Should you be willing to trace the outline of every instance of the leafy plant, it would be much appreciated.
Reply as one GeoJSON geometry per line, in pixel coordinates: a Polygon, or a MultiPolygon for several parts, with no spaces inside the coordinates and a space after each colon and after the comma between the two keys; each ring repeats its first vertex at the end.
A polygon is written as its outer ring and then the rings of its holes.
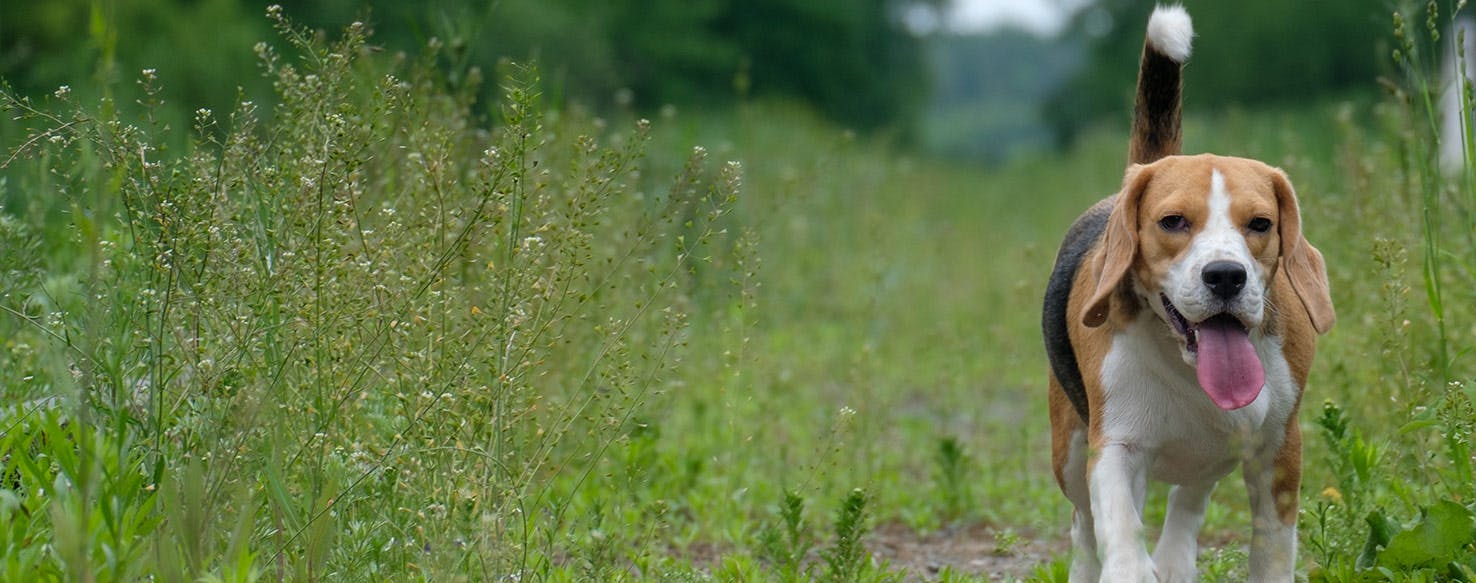
{"type": "Polygon", "coordinates": [[[935,457],[935,486],[943,502],[943,511],[946,519],[955,520],[962,516],[973,501],[971,493],[968,473],[970,465],[970,460],[956,437],[950,436],[938,439],[935,457]]]}
{"type": "Polygon", "coordinates": [[[1070,563],[1066,560],[1054,560],[1044,564],[1036,566],[1028,580],[1033,583],[1063,583],[1069,581],[1070,563]]]}
{"type": "Polygon", "coordinates": [[[509,67],[494,120],[476,115],[478,71],[452,85],[434,65],[438,42],[414,62],[369,58],[367,27],[356,23],[333,41],[292,22],[274,6],[267,13],[294,58],[262,42],[256,52],[278,94],[269,111],[244,98],[225,116],[199,108],[185,148],[177,146],[163,114],[167,92],[157,70],[142,71],[137,125],[111,100],[91,107],[62,89],[44,104],[0,91],[0,104],[26,134],[6,160],[6,187],[56,194],[36,197],[25,222],[4,216],[0,234],[18,255],[0,266],[10,339],[31,347],[6,353],[20,382],[3,385],[9,397],[32,389],[70,417],[16,433],[2,474],[15,476],[11,510],[37,506],[1,564],[53,571],[79,580],[88,572],[120,577],[317,579],[332,574],[557,573],[555,562],[573,550],[588,551],[590,573],[615,574],[631,537],[606,537],[605,520],[626,520],[626,506],[590,507],[592,477],[624,452],[632,488],[650,476],[654,435],[619,445],[638,414],[674,374],[687,330],[685,275],[701,263],[726,261],[726,218],[741,182],[737,163],[710,169],[704,149],[694,149],[665,192],[642,176],[650,122],[612,131],[588,117],[547,115],[536,68],[509,67]],[[52,246],[43,253],[29,230],[38,226],[52,246]],[[566,547],[576,529],[590,540],[566,547]]]}
{"type": "Polygon", "coordinates": [[[1436,76],[1442,53],[1457,54],[1451,68],[1466,69],[1461,48],[1469,41],[1462,30],[1442,39],[1442,31],[1463,2],[1443,13],[1439,2],[1405,4],[1393,13],[1394,59],[1402,78],[1391,91],[1398,108],[1402,198],[1414,207],[1420,253],[1418,285],[1424,294],[1424,312],[1411,311],[1405,302],[1404,245],[1387,239],[1376,242],[1372,253],[1383,283],[1377,293],[1380,303],[1381,378],[1395,385],[1389,401],[1404,405],[1388,421],[1398,429],[1369,437],[1341,407],[1327,402],[1319,419],[1338,486],[1325,491],[1315,510],[1308,546],[1318,553],[1321,566],[1313,572],[1315,580],[1349,581],[1375,577],[1393,580],[1466,579],[1476,555],[1476,532],[1468,503],[1476,489],[1471,463],[1472,403],[1465,386],[1470,374],[1461,346],[1470,343],[1470,333],[1453,324],[1470,318],[1473,251],[1471,212],[1476,209],[1476,161],[1469,116],[1474,102],[1469,79],[1447,84],[1436,76]],[[1440,94],[1450,90],[1456,104],[1458,133],[1438,133],[1442,118],[1440,94]],[[1437,155],[1441,141],[1460,143],[1465,155],[1452,166],[1437,155]]]}
{"type": "Polygon", "coordinates": [[[858,580],[870,565],[870,556],[864,545],[862,540],[869,530],[869,518],[866,511],[867,499],[866,492],[856,487],[845,497],[836,512],[833,524],[833,539],[830,547],[822,552],[825,567],[823,577],[827,581],[845,582],[858,580]]]}
{"type": "Polygon", "coordinates": [[[1407,569],[1448,565],[1466,547],[1476,541],[1476,521],[1471,510],[1456,502],[1442,501],[1429,508],[1422,509],[1419,518],[1407,527],[1402,527],[1377,512],[1369,514],[1370,538],[1364,554],[1358,562],[1363,565],[1407,569]]]}
{"type": "Polygon", "coordinates": [[[804,518],[805,501],[801,494],[785,489],[779,509],[779,522],[767,525],[759,534],[760,549],[764,557],[775,565],[779,577],[788,581],[801,581],[810,573],[805,563],[808,555],[815,543],[804,518]]]}

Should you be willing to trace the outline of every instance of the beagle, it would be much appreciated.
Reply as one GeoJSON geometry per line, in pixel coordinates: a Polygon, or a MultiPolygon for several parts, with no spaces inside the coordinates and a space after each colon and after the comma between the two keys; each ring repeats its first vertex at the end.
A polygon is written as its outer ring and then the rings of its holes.
{"type": "Polygon", "coordinates": [[[1321,253],[1304,238],[1293,186],[1282,171],[1256,160],[1210,155],[1180,156],[1180,74],[1194,33],[1189,15],[1180,6],[1159,6],[1150,17],[1140,65],[1130,149],[1130,162],[1120,192],[1092,206],[1072,224],[1058,253],[1044,299],[1043,330],[1050,364],[1049,395],[1053,466],[1057,483],[1073,505],[1071,581],[1193,581],[1196,577],[1197,536],[1212,488],[1240,464],[1254,517],[1249,570],[1251,581],[1293,581],[1301,447],[1297,412],[1318,335],[1331,329],[1335,318],[1321,253]],[[1146,549],[1142,516],[1148,478],[1172,484],[1165,522],[1151,558],[1146,549]]]}

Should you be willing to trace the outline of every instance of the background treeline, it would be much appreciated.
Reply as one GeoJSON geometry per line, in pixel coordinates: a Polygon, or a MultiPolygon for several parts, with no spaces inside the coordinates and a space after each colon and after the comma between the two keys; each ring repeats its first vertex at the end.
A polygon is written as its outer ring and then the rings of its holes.
{"type": "MultiPolygon", "coordinates": [[[[431,1],[281,0],[285,13],[309,26],[334,33],[356,19],[374,27],[373,44],[386,50],[415,52],[434,36],[444,42],[443,63],[454,79],[475,65],[486,71],[503,59],[541,62],[553,98],[578,100],[597,107],[612,104],[651,108],[667,104],[723,105],[748,96],[779,96],[807,101],[843,124],[869,129],[900,123],[919,110],[927,85],[920,38],[904,31],[899,18],[900,0],[573,0],[431,1]]],[[[61,0],[10,6],[0,22],[0,74],[23,92],[48,92],[92,70],[109,79],[130,78],[143,68],[154,68],[184,99],[225,109],[235,97],[238,84],[250,94],[264,93],[266,81],[258,76],[249,47],[269,34],[261,14],[267,3],[230,0],[149,0],[133,2],[61,0]],[[96,62],[116,64],[98,71],[96,62]]]]}
{"type": "MultiPolygon", "coordinates": [[[[1392,4],[1385,0],[1322,0],[1229,2],[1187,0],[1182,3],[1192,15],[1198,35],[1185,77],[1187,107],[1200,112],[1232,106],[1254,107],[1300,105],[1370,90],[1377,75],[1388,71],[1392,4]]],[[[1131,88],[1143,41],[1144,27],[1154,3],[1140,0],[1099,0],[1076,16],[1066,36],[1088,40],[1087,64],[1051,97],[1044,112],[1056,135],[1069,141],[1079,129],[1104,116],[1115,116],[1125,124],[1132,100],[1131,88]]]]}
{"type": "MultiPolygon", "coordinates": [[[[373,26],[373,47],[416,55],[432,36],[443,42],[440,65],[454,83],[474,66],[489,74],[501,60],[538,61],[554,104],[576,102],[599,110],[630,106],[647,112],[668,104],[719,109],[749,98],[778,98],[805,103],[842,125],[863,130],[888,129],[905,136],[919,135],[932,152],[988,161],[1005,159],[1019,150],[1064,145],[1097,120],[1125,123],[1143,25],[1154,3],[1141,0],[1100,0],[1080,11],[1060,39],[1045,39],[1018,32],[988,35],[906,27],[907,14],[943,12],[949,0],[439,0],[280,0],[286,15],[331,35],[356,19],[373,26]]],[[[107,82],[133,79],[142,68],[155,68],[185,112],[201,106],[228,110],[241,87],[249,99],[270,94],[250,47],[271,34],[262,16],[267,3],[232,0],[52,0],[9,4],[0,23],[0,76],[23,94],[47,94],[61,84],[83,85],[88,76],[107,82]]],[[[1384,0],[1336,0],[1225,2],[1185,1],[1202,35],[1187,73],[1193,112],[1224,106],[1299,103],[1368,90],[1388,52],[1389,10],[1384,0]]]]}

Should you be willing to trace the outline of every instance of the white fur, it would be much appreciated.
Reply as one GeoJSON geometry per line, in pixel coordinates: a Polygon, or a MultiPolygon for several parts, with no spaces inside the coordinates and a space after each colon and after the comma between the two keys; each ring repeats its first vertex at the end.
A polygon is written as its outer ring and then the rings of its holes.
{"type": "Polygon", "coordinates": [[[1197,534],[1202,525],[1210,494],[1215,486],[1212,482],[1208,485],[1199,484],[1174,486],[1170,491],[1166,518],[1153,558],[1159,580],[1166,583],[1186,583],[1197,581],[1197,534]]]}
{"type": "Polygon", "coordinates": [[[1287,525],[1280,519],[1272,487],[1275,476],[1274,453],[1244,462],[1243,473],[1249,494],[1253,524],[1249,571],[1251,581],[1290,582],[1294,580],[1295,558],[1297,541],[1296,524],[1287,525]]]}
{"type": "Polygon", "coordinates": [[[1097,556],[1097,544],[1086,469],[1088,445],[1084,428],[1078,428],[1071,434],[1067,458],[1062,468],[1064,492],[1076,508],[1073,517],[1071,532],[1074,558],[1069,575],[1070,581],[1099,581],[1101,566],[1097,556]]]}
{"type": "Polygon", "coordinates": [[[1107,442],[1097,453],[1097,459],[1089,477],[1091,486],[1091,505],[1102,566],[1101,581],[1155,583],[1153,562],[1147,553],[1142,536],[1142,512],[1146,489],[1147,468],[1152,458],[1147,452],[1133,443],[1107,442]]]}
{"type": "MultiPolygon", "coordinates": [[[[1177,310],[1193,325],[1223,312],[1232,314],[1249,327],[1255,336],[1264,318],[1265,288],[1269,283],[1268,274],[1251,253],[1239,226],[1233,223],[1230,213],[1230,194],[1226,189],[1223,176],[1218,170],[1213,170],[1207,205],[1209,212],[1206,223],[1196,236],[1182,258],[1170,267],[1163,281],[1158,282],[1160,288],[1177,310]],[[1243,291],[1228,302],[1215,296],[1204,283],[1202,274],[1205,267],[1214,261],[1231,261],[1243,267],[1247,273],[1247,282],[1243,291]]],[[[1154,313],[1165,322],[1169,320],[1162,302],[1143,293],[1154,313]]],[[[1186,344],[1181,343],[1180,358],[1190,365],[1195,364],[1197,356],[1189,352],[1186,344]]]]}
{"type": "Polygon", "coordinates": [[[1157,6],[1150,18],[1147,29],[1148,42],[1171,59],[1179,63],[1185,62],[1190,55],[1192,40],[1194,33],[1191,19],[1185,9],[1177,4],[1167,6],[1157,6]]]}
{"type": "MultiPolygon", "coordinates": [[[[1101,581],[1178,581],[1195,579],[1196,535],[1202,523],[1207,498],[1214,485],[1239,464],[1244,464],[1255,523],[1251,553],[1251,580],[1288,580],[1292,573],[1296,527],[1282,524],[1277,513],[1272,487],[1275,459],[1298,393],[1279,337],[1259,335],[1251,339],[1266,369],[1266,385],[1255,401],[1243,408],[1227,412],[1214,405],[1198,384],[1194,368],[1178,358],[1179,343],[1165,321],[1143,316],[1115,334],[1100,374],[1106,398],[1100,411],[1103,442],[1090,471],[1090,503],[1085,505],[1072,496],[1078,516],[1072,528],[1075,552],[1072,581],[1090,580],[1099,555],[1101,581]],[[1177,485],[1170,496],[1168,515],[1154,556],[1149,558],[1143,538],[1142,507],[1148,478],[1177,485]],[[1086,523],[1094,527],[1094,542],[1077,532],[1086,523]],[[1083,548],[1097,541],[1097,556],[1083,557],[1083,548]]],[[[1079,465],[1067,462],[1065,482],[1074,484],[1079,465]]]]}

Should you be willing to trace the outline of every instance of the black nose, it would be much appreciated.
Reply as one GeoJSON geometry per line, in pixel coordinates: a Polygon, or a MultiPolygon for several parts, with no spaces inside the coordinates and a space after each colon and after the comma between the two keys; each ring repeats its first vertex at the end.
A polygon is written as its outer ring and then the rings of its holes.
{"type": "Polygon", "coordinates": [[[1243,289],[1247,279],[1247,272],[1240,264],[1229,261],[1216,261],[1207,265],[1202,272],[1202,280],[1214,296],[1227,300],[1233,298],[1243,289]]]}

